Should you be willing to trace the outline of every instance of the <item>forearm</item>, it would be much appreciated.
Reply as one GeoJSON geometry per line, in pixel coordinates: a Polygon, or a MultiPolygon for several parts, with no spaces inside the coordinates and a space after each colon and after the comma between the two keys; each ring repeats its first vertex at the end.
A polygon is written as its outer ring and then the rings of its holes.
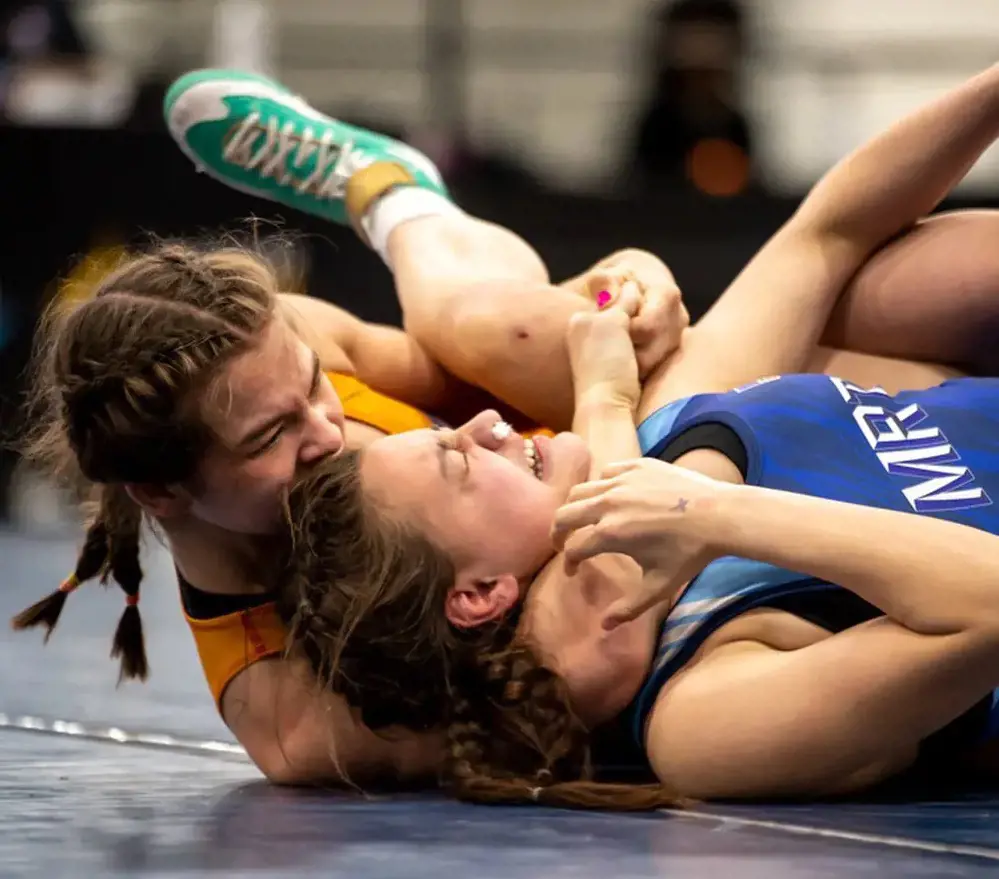
{"type": "Polygon", "coordinates": [[[999,64],[900,121],[889,130],[842,160],[819,182],[800,207],[797,220],[840,237],[874,247],[933,210],[999,134],[999,64]]]}
{"type": "Polygon", "coordinates": [[[423,409],[441,413],[451,402],[461,384],[446,372],[415,339],[395,327],[364,323],[360,330],[348,344],[347,353],[353,365],[357,378],[382,393],[423,409]]]}
{"type": "Polygon", "coordinates": [[[909,629],[924,634],[943,634],[999,626],[999,603],[996,599],[999,580],[999,540],[989,533],[931,517],[900,513],[748,486],[723,489],[710,515],[712,531],[723,554],[747,557],[811,575],[849,589],[909,629]]]}
{"type": "Polygon", "coordinates": [[[318,353],[323,370],[354,375],[377,391],[420,408],[440,410],[447,406],[459,385],[414,338],[394,327],[368,323],[332,303],[309,296],[282,294],[279,300],[279,308],[299,337],[318,353]]]}
{"type": "Polygon", "coordinates": [[[577,399],[572,430],[586,442],[591,454],[590,477],[595,479],[605,465],[641,456],[632,407],[628,403],[597,393],[581,395],[577,399]]]}
{"type": "Polygon", "coordinates": [[[804,370],[836,302],[857,272],[879,247],[932,210],[999,133],[999,67],[994,67],[905,119],[839,163],[815,187],[789,222],[760,250],[688,336],[678,353],[646,379],[641,415],[676,399],[696,393],[731,389],[759,377],[804,370]]]}
{"type": "Polygon", "coordinates": [[[347,351],[361,323],[358,318],[332,303],[309,296],[296,294],[280,294],[277,301],[278,312],[288,323],[297,336],[318,354],[323,370],[352,373],[354,368],[347,351]]]}

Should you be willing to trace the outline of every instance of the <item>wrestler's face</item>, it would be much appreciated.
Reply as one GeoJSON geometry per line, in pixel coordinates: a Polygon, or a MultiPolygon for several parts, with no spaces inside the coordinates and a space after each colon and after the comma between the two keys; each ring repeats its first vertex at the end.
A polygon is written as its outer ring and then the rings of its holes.
{"type": "Polygon", "coordinates": [[[201,400],[202,417],[217,439],[204,459],[189,501],[189,513],[199,520],[242,534],[266,534],[276,532],[282,525],[282,496],[301,468],[344,449],[344,416],[342,404],[314,353],[294,335],[284,322],[276,319],[253,348],[232,360],[201,400]]]}
{"type": "Polygon", "coordinates": [[[490,582],[503,575],[521,583],[533,576],[554,553],[549,534],[554,514],[572,487],[587,478],[590,456],[584,442],[575,434],[563,433],[552,438],[540,437],[525,444],[524,438],[501,423],[498,413],[489,409],[453,431],[419,430],[379,439],[364,450],[361,460],[361,483],[390,514],[417,528],[452,558],[460,580],[471,583],[490,582]]]}

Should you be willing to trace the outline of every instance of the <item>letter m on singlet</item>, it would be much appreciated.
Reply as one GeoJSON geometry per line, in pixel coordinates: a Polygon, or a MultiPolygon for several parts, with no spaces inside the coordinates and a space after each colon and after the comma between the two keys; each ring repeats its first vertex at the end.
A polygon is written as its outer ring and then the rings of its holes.
{"type": "Polygon", "coordinates": [[[919,480],[900,489],[911,509],[919,513],[944,513],[991,505],[992,501],[987,492],[977,484],[972,470],[961,462],[961,457],[942,431],[931,423],[926,413],[920,406],[912,404],[894,412],[883,407],[887,395],[882,388],[863,389],[842,380],[832,380],[843,399],[853,407],[853,418],[884,469],[891,475],[919,480]]]}
{"type": "Polygon", "coordinates": [[[990,505],[992,501],[983,488],[974,484],[976,479],[970,468],[959,463],[960,457],[949,443],[937,446],[878,451],[877,456],[887,471],[892,475],[914,477],[919,481],[902,489],[902,493],[914,511],[921,513],[934,513],[954,511],[990,505]]]}

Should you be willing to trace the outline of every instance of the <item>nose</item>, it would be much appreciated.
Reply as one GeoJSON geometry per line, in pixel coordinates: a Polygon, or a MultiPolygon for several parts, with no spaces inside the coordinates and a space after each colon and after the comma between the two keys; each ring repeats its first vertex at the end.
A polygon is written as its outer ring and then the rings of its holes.
{"type": "Polygon", "coordinates": [[[466,436],[479,446],[490,451],[505,454],[508,449],[519,451],[522,446],[522,438],[520,434],[507,427],[505,431],[496,432],[496,425],[505,421],[496,410],[490,409],[480,413],[457,429],[458,434],[466,436]]]}
{"type": "Polygon", "coordinates": [[[300,451],[301,463],[310,464],[328,456],[340,454],[345,447],[345,423],[342,411],[333,411],[326,407],[314,407],[310,412],[304,439],[300,451]]]}

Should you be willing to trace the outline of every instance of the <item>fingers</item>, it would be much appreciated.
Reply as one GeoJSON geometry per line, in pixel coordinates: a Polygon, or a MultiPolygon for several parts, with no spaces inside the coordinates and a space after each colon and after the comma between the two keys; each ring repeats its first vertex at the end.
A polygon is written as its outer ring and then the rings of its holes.
{"type": "Polygon", "coordinates": [[[612,603],[606,612],[602,624],[603,628],[608,631],[612,630],[623,624],[636,619],[661,602],[664,596],[657,591],[642,591],[612,603]]]}
{"type": "Polygon", "coordinates": [[[591,277],[589,284],[589,294],[601,312],[611,308],[618,308],[630,317],[634,317],[641,311],[644,300],[644,292],[641,287],[632,277],[630,273],[607,271],[591,277]]]}
{"type": "MultiPolygon", "coordinates": [[[[551,531],[552,540],[558,550],[564,549],[572,533],[588,526],[596,525],[604,513],[603,494],[608,490],[602,486],[587,497],[577,498],[565,504],[556,511],[551,531]]],[[[589,485],[598,485],[597,482],[589,485]]]]}
{"type": "Polygon", "coordinates": [[[593,555],[617,551],[611,547],[616,541],[606,528],[596,529],[612,510],[620,511],[628,506],[628,494],[621,494],[625,484],[622,479],[626,474],[642,468],[646,459],[635,459],[606,465],[601,471],[600,478],[579,484],[571,489],[564,504],[555,512],[551,532],[551,536],[556,549],[571,557],[575,565],[593,555]],[[584,530],[587,534],[576,539],[575,533],[584,530]]]}
{"type": "Polygon", "coordinates": [[[592,484],[599,484],[604,481],[613,479],[633,471],[645,468],[649,460],[644,458],[636,458],[607,464],[601,469],[600,478],[596,483],[583,483],[573,488],[569,495],[571,499],[572,493],[583,488],[587,485],[592,484]]]}
{"type": "Polygon", "coordinates": [[[642,349],[654,360],[654,365],[671,353],[679,346],[683,332],[689,325],[689,315],[684,305],[678,288],[669,288],[659,287],[646,291],[641,308],[631,321],[629,328],[629,333],[636,348],[642,349]]]}
{"type": "Polygon", "coordinates": [[[598,523],[584,526],[567,534],[562,550],[566,573],[572,575],[583,562],[601,555],[620,552],[618,542],[610,530],[598,523]]]}
{"type": "Polygon", "coordinates": [[[556,545],[560,547],[570,532],[588,525],[596,524],[608,509],[607,495],[621,484],[618,478],[639,466],[642,461],[636,460],[609,465],[601,471],[601,478],[578,484],[571,489],[564,503],[555,513],[551,532],[556,545]]]}
{"type": "Polygon", "coordinates": [[[602,624],[604,630],[611,630],[623,624],[634,620],[651,610],[662,605],[672,607],[680,594],[683,587],[704,568],[705,560],[694,555],[684,560],[679,566],[670,565],[668,570],[657,569],[645,570],[640,586],[611,604],[606,610],[602,624]]]}
{"type": "Polygon", "coordinates": [[[660,328],[678,323],[681,315],[685,310],[679,288],[657,285],[644,289],[643,294],[643,307],[635,322],[641,327],[660,328]]]}
{"type": "Polygon", "coordinates": [[[618,297],[610,302],[607,307],[612,307],[617,308],[624,312],[630,319],[637,319],[636,317],[642,309],[644,301],[642,293],[638,285],[633,281],[626,281],[621,287],[618,297]]]}
{"type": "Polygon", "coordinates": [[[570,490],[565,502],[567,505],[577,501],[585,500],[606,493],[616,484],[610,481],[610,477],[604,476],[602,471],[600,478],[577,484],[570,490]]]}

